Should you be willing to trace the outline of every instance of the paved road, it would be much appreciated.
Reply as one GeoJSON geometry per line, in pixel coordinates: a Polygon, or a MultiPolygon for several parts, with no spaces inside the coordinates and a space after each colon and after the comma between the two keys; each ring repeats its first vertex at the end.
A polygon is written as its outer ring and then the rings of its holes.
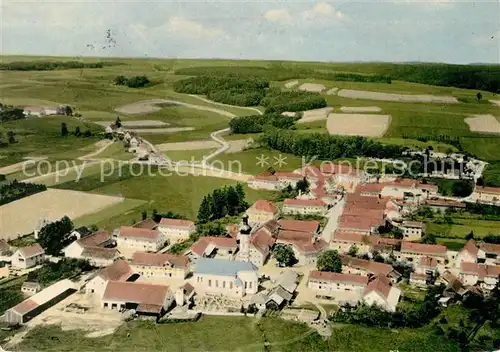
{"type": "Polygon", "coordinates": [[[335,204],[328,212],[328,221],[325,227],[322,232],[322,238],[329,244],[332,238],[332,234],[338,229],[339,219],[342,214],[345,204],[345,198],[343,198],[335,204]]]}

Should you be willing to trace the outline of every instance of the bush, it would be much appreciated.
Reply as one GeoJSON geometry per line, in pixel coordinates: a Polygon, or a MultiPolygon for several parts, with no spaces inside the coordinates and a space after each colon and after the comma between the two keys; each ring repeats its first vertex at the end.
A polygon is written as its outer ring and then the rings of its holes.
{"type": "Polygon", "coordinates": [[[57,263],[51,262],[44,265],[40,268],[28,274],[28,281],[32,281],[37,282],[44,286],[49,285],[56,281],[61,280],[75,276],[83,272],[91,270],[95,268],[86,260],[67,258],[62,258],[57,263]]]}
{"type": "Polygon", "coordinates": [[[296,91],[283,92],[279,90],[271,90],[261,102],[262,106],[266,107],[266,113],[281,113],[285,111],[289,111],[294,112],[322,108],[327,106],[326,100],[319,94],[315,93],[296,91]]]}
{"type": "Polygon", "coordinates": [[[21,183],[15,180],[10,183],[2,185],[0,188],[0,205],[6,204],[13,201],[44,191],[48,188],[45,185],[28,183],[21,183]]]}
{"type": "Polygon", "coordinates": [[[114,80],[114,84],[117,85],[125,85],[130,88],[140,88],[148,86],[151,82],[148,78],[147,76],[135,76],[128,78],[124,76],[120,75],[121,76],[117,76],[114,80]]]}
{"type": "Polygon", "coordinates": [[[292,127],[299,118],[298,117],[284,116],[274,113],[270,114],[247,116],[237,117],[231,120],[229,124],[232,133],[240,134],[253,133],[258,133],[264,131],[266,125],[278,128],[284,129],[292,127]]]}

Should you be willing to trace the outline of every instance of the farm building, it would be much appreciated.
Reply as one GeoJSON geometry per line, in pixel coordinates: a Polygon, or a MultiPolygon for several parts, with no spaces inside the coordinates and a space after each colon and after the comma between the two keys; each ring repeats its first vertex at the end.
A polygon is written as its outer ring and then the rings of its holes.
{"type": "Polygon", "coordinates": [[[5,316],[5,322],[12,324],[21,324],[25,323],[44,311],[61,301],[73,293],[77,291],[73,282],[67,279],[57,282],[6,311],[5,316]]]}

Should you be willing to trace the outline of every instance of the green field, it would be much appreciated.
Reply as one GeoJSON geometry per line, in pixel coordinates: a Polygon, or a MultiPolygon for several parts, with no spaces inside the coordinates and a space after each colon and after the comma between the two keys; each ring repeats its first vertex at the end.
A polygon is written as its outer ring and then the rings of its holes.
{"type": "Polygon", "coordinates": [[[210,149],[189,150],[181,151],[168,151],[164,153],[167,157],[174,161],[190,162],[193,161],[201,161],[205,157],[209,155],[213,152],[217,150],[215,147],[210,149]]]}
{"type": "Polygon", "coordinates": [[[325,341],[304,325],[271,318],[220,317],[203,316],[198,322],[157,325],[145,322],[130,322],[123,326],[113,335],[93,339],[85,338],[83,332],[61,331],[59,327],[51,326],[37,328],[28,333],[15,350],[72,351],[76,350],[89,351],[204,351],[345,351],[373,352],[394,350],[405,351],[433,352],[458,351],[458,346],[445,338],[433,335],[429,329],[377,329],[354,326],[339,326],[334,328],[332,337],[325,341]]]}

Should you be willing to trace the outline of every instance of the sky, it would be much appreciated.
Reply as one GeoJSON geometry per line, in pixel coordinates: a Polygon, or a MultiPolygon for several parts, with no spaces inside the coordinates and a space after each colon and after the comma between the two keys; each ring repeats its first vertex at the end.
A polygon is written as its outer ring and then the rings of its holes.
{"type": "Polygon", "coordinates": [[[125,0],[33,0],[29,1],[0,0],[0,50],[3,55],[13,54],[67,56],[199,58],[264,59],[314,61],[414,61],[464,63],[500,63],[500,1],[438,0],[401,0],[397,1],[371,0],[349,1],[259,1],[145,0],[141,1],[125,0]]]}

